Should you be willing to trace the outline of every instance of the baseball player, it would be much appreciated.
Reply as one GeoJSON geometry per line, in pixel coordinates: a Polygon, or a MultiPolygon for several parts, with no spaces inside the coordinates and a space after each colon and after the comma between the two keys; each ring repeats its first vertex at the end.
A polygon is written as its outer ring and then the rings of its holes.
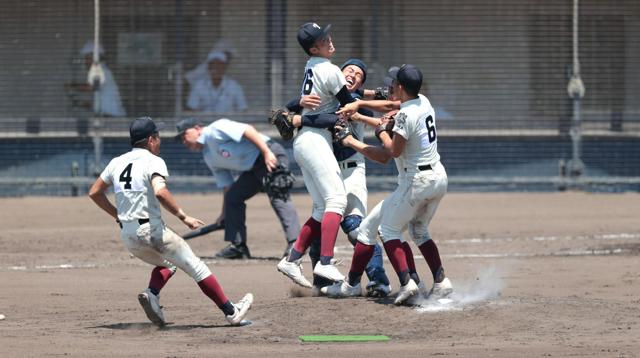
{"type": "MultiPolygon", "coordinates": [[[[253,126],[227,119],[220,119],[205,127],[196,118],[186,118],[177,123],[178,138],[189,150],[202,152],[203,158],[215,177],[217,186],[225,192],[222,212],[216,221],[218,223],[224,222],[225,240],[230,244],[215,256],[218,257],[232,259],[252,257],[246,243],[247,239],[246,224],[246,201],[262,190],[267,174],[279,168],[280,175],[288,175],[289,159],[284,148],[279,144],[257,131],[253,126]],[[233,172],[241,172],[234,181],[233,172]]],[[[284,255],[288,254],[300,231],[298,215],[288,192],[289,186],[283,193],[267,192],[272,206],[282,226],[287,244],[284,255]]]]}
{"type": "MultiPolygon", "coordinates": [[[[367,193],[364,156],[353,149],[334,142],[333,150],[341,171],[347,195],[347,205],[341,226],[351,243],[355,246],[356,240],[356,231],[367,211],[367,193]]],[[[390,292],[389,281],[384,270],[380,245],[376,244],[373,256],[367,265],[366,270],[369,281],[366,287],[368,296],[379,297],[387,296],[390,292]]],[[[363,93],[362,87],[366,79],[367,69],[365,63],[359,59],[349,59],[341,67],[347,83],[347,88],[355,100],[359,100],[363,93]]],[[[305,125],[320,128],[328,128],[332,129],[339,117],[326,115],[321,116],[305,115],[295,117],[298,127],[305,125]]],[[[287,106],[288,111],[299,113],[304,106],[312,108],[319,105],[319,97],[314,95],[306,95],[299,99],[292,100],[287,106]]],[[[314,267],[320,256],[320,241],[314,238],[309,253],[314,267]]],[[[320,288],[333,283],[314,274],[313,286],[315,295],[321,294],[320,288]]],[[[358,122],[351,123],[351,127],[356,138],[364,138],[365,119],[358,122]]],[[[362,118],[371,118],[374,113],[365,109],[360,109],[362,118]]],[[[379,124],[376,119],[375,125],[379,124]]]]}
{"type": "MultiPolygon", "coordinates": [[[[333,154],[331,133],[323,128],[303,127],[298,133],[293,144],[295,158],[300,167],[306,187],[312,198],[313,204],[312,215],[303,226],[290,255],[279,262],[277,268],[296,283],[306,287],[312,287],[311,283],[302,275],[300,260],[314,237],[321,236],[321,247],[320,260],[313,270],[314,274],[335,281],[343,280],[344,276],[339,271],[331,262],[336,239],[343,213],[348,202],[339,166],[333,154]]],[[[299,44],[310,57],[305,66],[305,73],[300,96],[312,94],[318,95],[321,99],[319,105],[314,109],[304,108],[301,114],[333,113],[342,105],[352,102],[353,98],[346,87],[347,83],[341,70],[330,61],[335,51],[329,32],[330,26],[322,27],[315,23],[306,23],[300,27],[297,36],[299,44]]]]}
{"type": "Polygon", "coordinates": [[[364,220],[358,230],[358,238],[348,279],[322,289],[326,295],[333,297],[361,296],[360,280],[366,264],[372,255],[377,233],[380,236],[388,256],[399,278],[401,286],[394,303],[401,304],[419,292],[420,288],[410,275],[406,256],[402,243],[402,231],[408,229],[410,235],[424,256],[431,270],[434,283],[428,295],[435,297],[442,297],[451,293],[453,288],[449,279],[445,276],[436,244],[429,235],[428,226],[434,215],[440,201],[445,194],[448,182],[446,173],[437,150],[437,136],[434,111],[428,99],[419,93],[422,82],[422,74],[419,69],[411,65],[404,65],[388,74],[393,81],[393,93],[401,101],[401,107],[395,118],[395,126],[389,131],[384,130],[377,132],[383,146],[369,146],[350,136],[344,137],[342,142],[373,160],[384,162],[394,158],[399,173],[397,189],[375,207],[364,220]]]}
{"type": "Polygon", "coordinates": [[[253,301],[253,295],[249,292],[235,305],[225,295],[222,288],[207,266],[195,255],[184,240],[165,225],[161,217],[161,206],[177,217],[187,226],[193,229],[203,225],[202,221],[186,214],[177,203],[168,189],[165,182],[168,172],[165,162],[159,155],[161,142],[156,124],[148,116],[134,119],[130,126],[130,139],[132,150],[111,160],[89,191],[90,198],[102,209],[115,219],[121,229],[120,237],[129,251],[135,256],[154,266],[148,288],[137,296],[148,318],[155,324],[160,326],[166,323],[159,301],[159,293],[178,268],[190,275],[197,283],[201,290],[220,308],[228,322],[234,325],[240,325],[253,301]],[[110,186],[114,187],[117,208],[110,201],[105,193],[110,186]]]}

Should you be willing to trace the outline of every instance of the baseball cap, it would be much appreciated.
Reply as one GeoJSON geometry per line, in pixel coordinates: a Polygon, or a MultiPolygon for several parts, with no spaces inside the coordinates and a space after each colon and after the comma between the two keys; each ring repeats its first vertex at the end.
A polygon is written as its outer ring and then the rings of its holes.
{"type": "Polygon", "coordinates": [[[362,70],[363,74],[362,84],[363,83],[364,84],[366,80],[367,70],[365,63],[362,60],[358,59],[349,59],[341,66],[341,70],[350,65],[354,65],[358,67],[362,70]]]}
{"type": "Polygon", "coordinates": [[[130,126],[130,142],[132,145],[141,140],[145,139],[154,134],[159,132],[159,130],[163,128],[162,123],[157,124],[149,117],[139,117],[132,122],[130,126]]]}
{"type": "Polygon", "coordinates": [[[180,141],[182,140],[182,136],[187,129],[193,128],[193,127],[202,125],[201,121],[195,118],[191,117],[187,118],[185,118],[176,123],[176,129],[178,133],[175,137],[176,140],[180,141]]]}
{"type": "Polygon", "coordinates": [[[209,52],[207,56],[206,61],[208,63],[214,60],[218,60],[222,62],[227,62],[227,57],[224,52],[218,50],[214,50],[210,52],[209,52]]]}
{"type": "Polygon", "coordinates": [[[314,45],[316,41],[324,38],[328,36],[329,31],[331,27],[331,24],[329,24],[323,28],[315,22],[309,22],[304,24],[299,28],[297,36],[298,41],[302,48],[307,51],[314,45]]]}
{"type": "Polygon", "coordinates": [[[416,95],[419,93],[422,83],[423,77],[421,71],[416,67],[410,64],[405,64],[396,70],[395,68],[391,68],[388,73],[390,78],[396,81],[401,85],[409,92],[416,95]]]}
{"type": "Polygon", "coordinates": [[[394,77],[397,77],[397,73],[399,69],[399,67],[397,66],[393,66],[388,69],[388,72],[386,77],[385,77],[383,82],[385,86],[390,87],[394,86],[393,85],[394,77]]]}

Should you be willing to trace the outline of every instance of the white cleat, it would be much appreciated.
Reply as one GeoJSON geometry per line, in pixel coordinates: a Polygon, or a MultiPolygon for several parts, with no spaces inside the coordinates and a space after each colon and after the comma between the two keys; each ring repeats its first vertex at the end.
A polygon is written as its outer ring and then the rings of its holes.
{"type": "Polygon", "coordinates": [[[318,262],[315,267],[313,271],[314,274],[328,279],[334,281],[343,281],[345,278],[343,274],[341,274],[339,270],[332,264],[324,265],[318,262]]]}
{"type": "Polygon", "coordinates": [[[242,325],[242,322],[253,302],[254,297],[251,293],[247,293],[238,303],[234,304],[235,311],[233,315],[225,315],[226,320],[232,325],[242,325]]]}
{"type": "Polygon", "coordinates": [[[405,285],[400,287],[399,291],[394,301],[395,306],[396,305],[400,305],[401,304],[411,297],[417,294],[419,290],[418,286],[413,279],[410,279],[408,283],[405,285]]]}
{"type": "Polygon", "coordinates": [[[149,320],[153,323],[158,326],[162,326],[166,324],[165,320],[163,315],[162,308],[159,303],[159,298],[155,295],[148,289],[138,295],[138,300],[149,320]]]}
{"type": "Polygon", "coordinates": [[[285,275],[291,279],[297,284],[303,287],[312,288],[313,286],[304,276],[302,272],[302,268],[299,260],[292,262],[288,262],[286,257],[279,262],[277,266],[277,270],[285,275]]]}
{"type": "Polygon", "coordinates": [[[439,283],[434,283],[434,284],[429,294],[429,298],[433,298],[438,299],[444,298],[450,295],[453,291],[453,287],[451,282],[448,278],[444,278],[444,280],[439,283]]]}
{"type": "Polygon", "coordinates": [[[423,281],[421,281],[418,285],[418,293],[408,298],[404,303],[413,306],[418,306],[424,303],[427,298],[429,294],[429,292],[426,287],[423,281]]]}
{"type": "Polygon", "coordinates": [[[345,280],[340,282],[336,282],[335,284],[321,288],[322,293],[329,297],[336,298],[355,297],[362,296],[362,291],[360,283],[354,286],[349,285],[345,280]]]}

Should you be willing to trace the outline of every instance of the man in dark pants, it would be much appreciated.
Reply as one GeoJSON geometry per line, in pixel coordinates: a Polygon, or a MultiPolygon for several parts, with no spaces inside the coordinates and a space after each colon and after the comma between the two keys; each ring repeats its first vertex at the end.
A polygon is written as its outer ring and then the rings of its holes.
{"type": "MultiPolygon", "coordinates": [[[[247,258],[251,257],[247,244],[246,224],[246,206],[245,202],[263,189],[263,179],[279,166],[289,168],[289,159],[284,148],[256,130],[253,126],[227,119],[220,119],[204,127],[196,118],[186,118],[177,123],[178,138],[189,150],[202,152],[203,159],[214,175],[218,187],[224,190],[224,200],[222,212],[216,221],[218,223],[224,222],[225,230],[225,240],[231,244],[217,253],[215,257],[232,259],[247,258]],[[234,173],[240,173],[234,181],[234,173]]],[[[289,251],[300,230],[300,226],[297,213],[288,193],[284,195],[269,195],[270,203],[281,223],[287,243],[285,254],[289,251]]]]}

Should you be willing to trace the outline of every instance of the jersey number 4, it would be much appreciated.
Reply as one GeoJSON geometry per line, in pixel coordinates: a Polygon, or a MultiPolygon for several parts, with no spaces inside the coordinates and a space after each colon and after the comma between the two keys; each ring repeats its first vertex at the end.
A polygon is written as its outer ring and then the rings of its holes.
{"type": "Polygon", "coordinates": [[[302,94],[304,95],[308,95],[311,93],[313,86],[313,73],[311,69],[308,69],[305,74],[304,81],[303,80],[302,94]]]}
{"type": "Polygon", "coordinates": [[[125,183],[123,187],[125,189],[131,189],[131,185],[132,177],[131,178],[132,163],[129,163],[119,176],[119,181],[125,183]]]}

